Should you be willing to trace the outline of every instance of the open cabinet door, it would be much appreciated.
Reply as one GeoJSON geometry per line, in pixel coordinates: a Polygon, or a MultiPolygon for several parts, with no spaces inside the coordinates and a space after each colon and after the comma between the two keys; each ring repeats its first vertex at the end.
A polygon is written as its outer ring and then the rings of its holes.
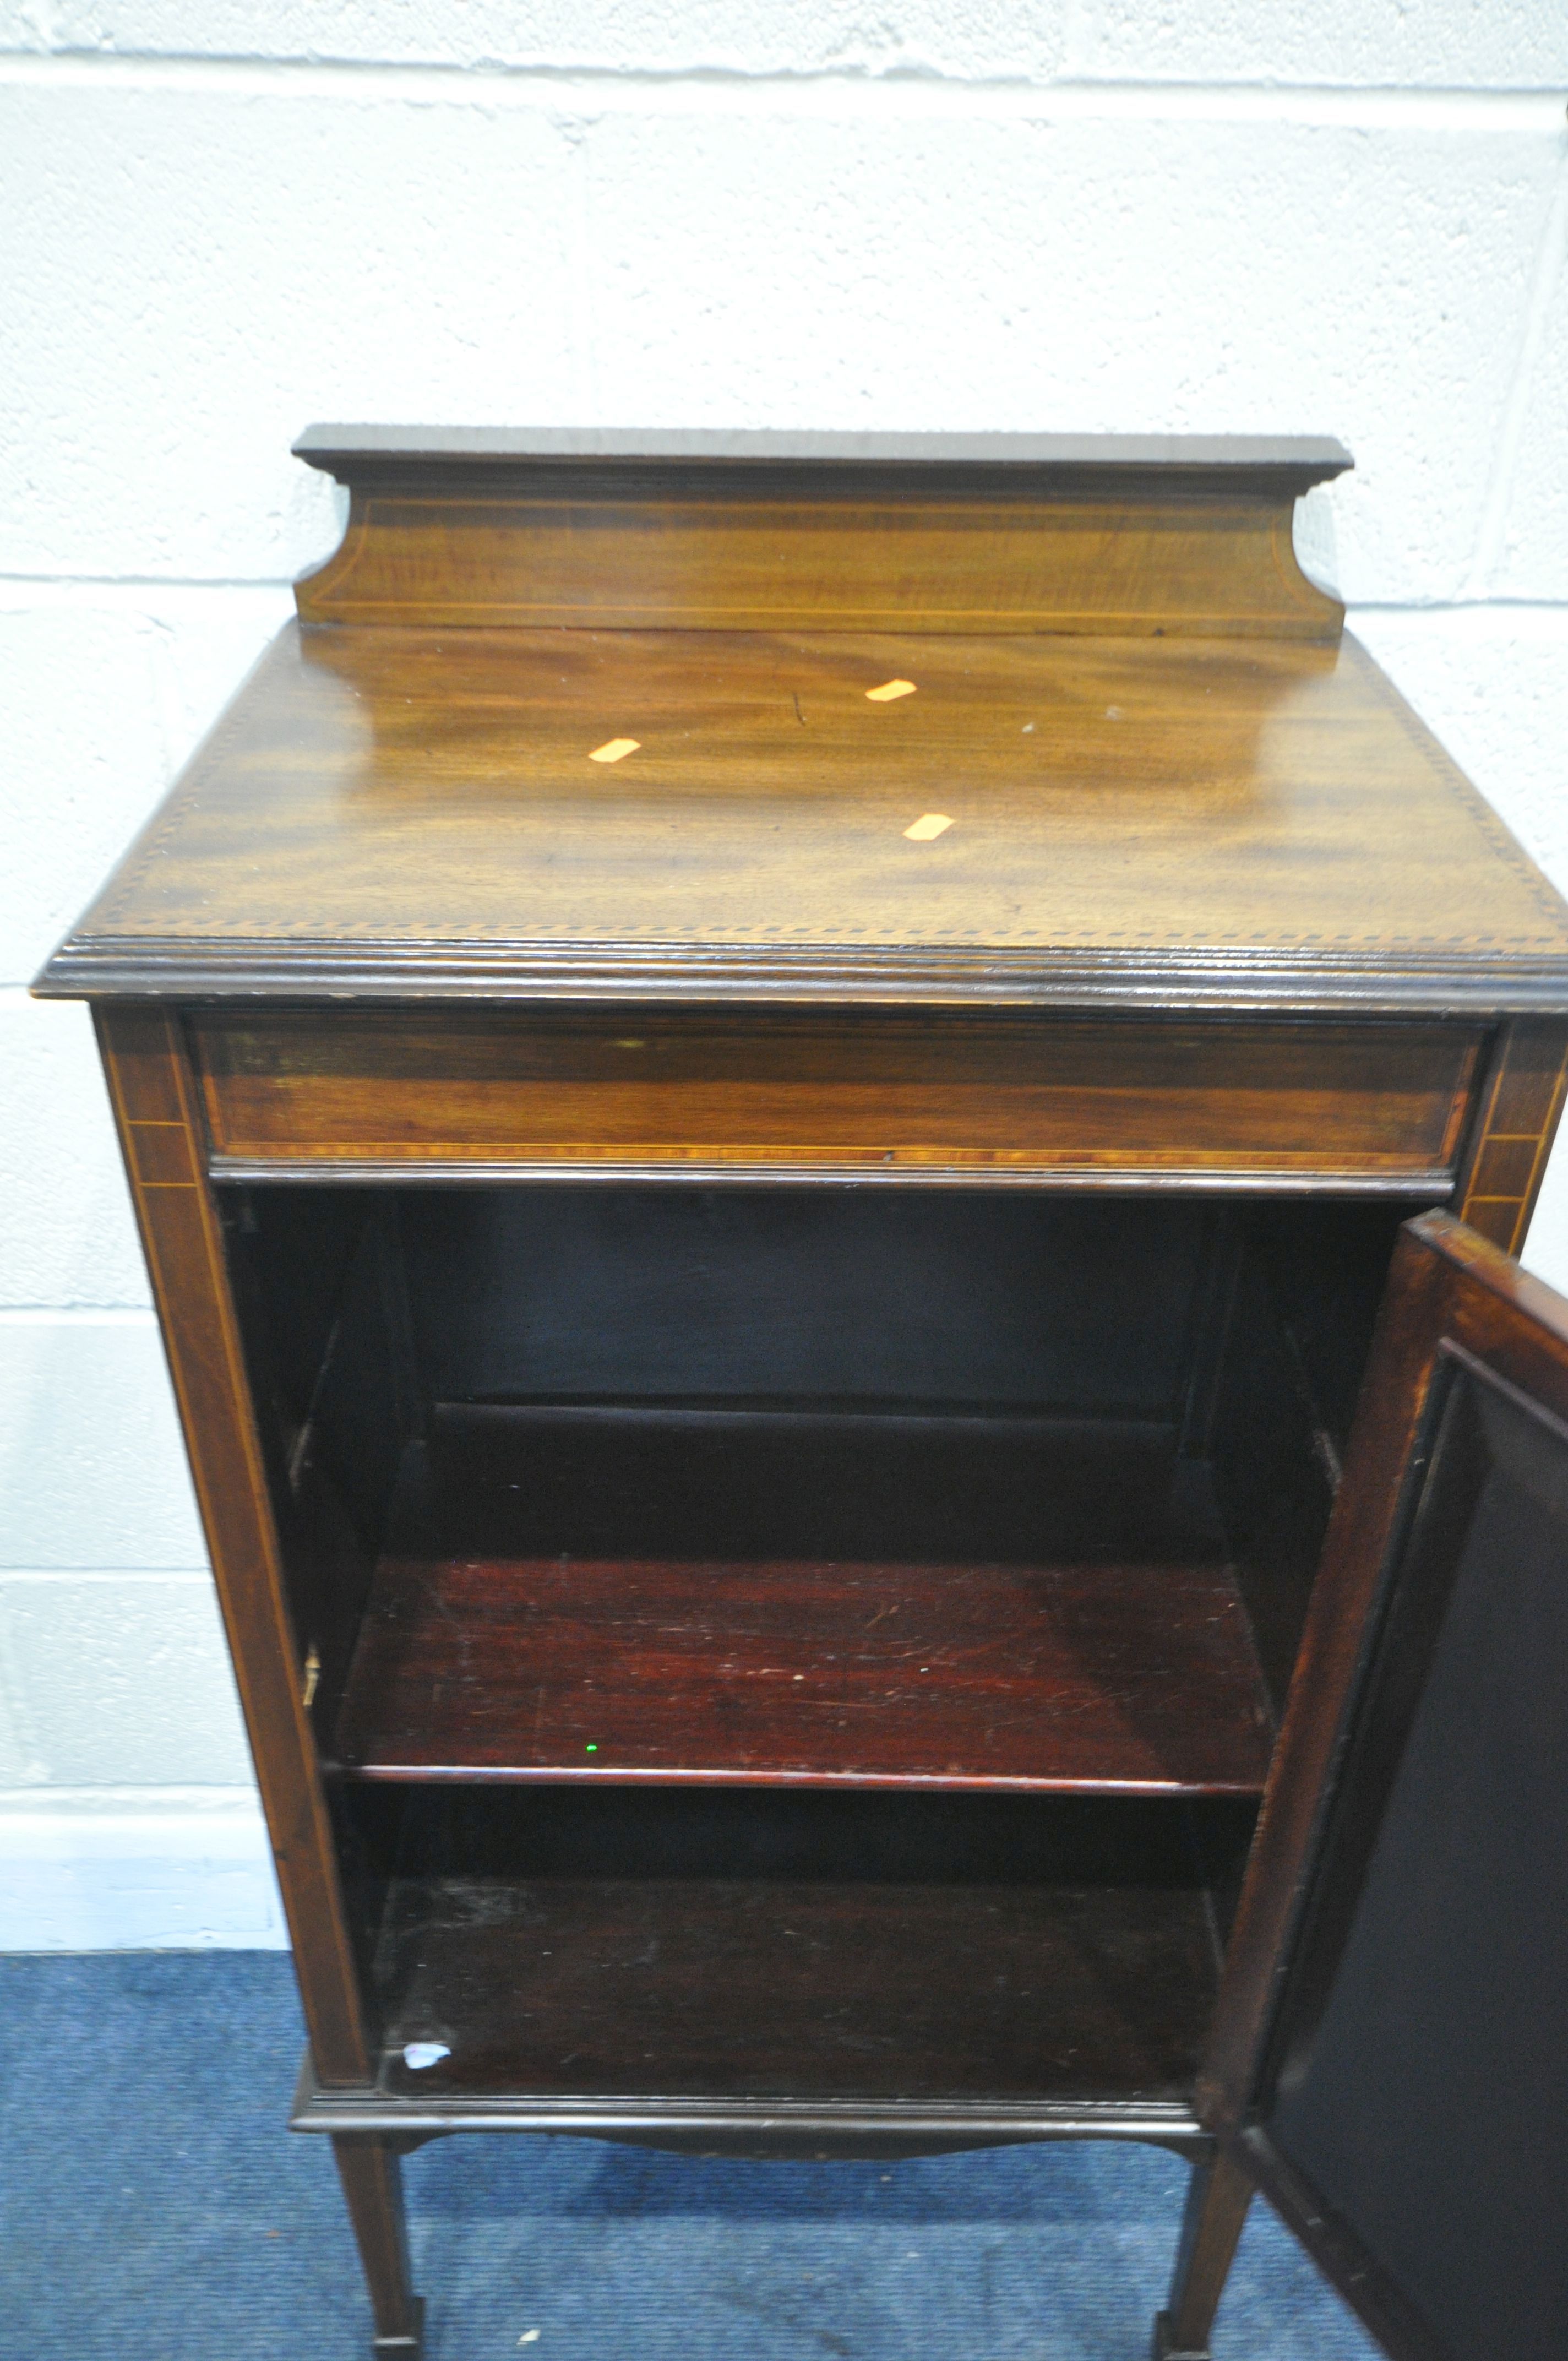
{"type": "Polygon", "coordinates": [[[1200,2110],[1397,2361],[1563,2361],[1568,2355],[1568,1303],[1456,1220],[1435,1213],[1402,1232],[1227,1964],[1200,2110]]]}

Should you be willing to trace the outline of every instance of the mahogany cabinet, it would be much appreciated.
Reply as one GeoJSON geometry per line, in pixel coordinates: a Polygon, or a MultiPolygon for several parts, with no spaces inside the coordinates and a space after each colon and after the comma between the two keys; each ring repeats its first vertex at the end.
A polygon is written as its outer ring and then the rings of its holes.
{"type": "Polygon", "coordinates": [[[298,448],[351,489],[344,544],[37,989],[93,1002],[287,1906],[311,2041],[294,2124],[334,2137],[385,2355],[418,2349],[398,2189],[400,2154],[457,2130],[574,2133],[738,2155],[886,2156],[1068,2136],[1161,2141],[1195,2167],[1160,2356],[1201,2355],[1248,2197],[1259,2183],[1400,2361],[1546,2361],[1568,2349],[1568,1309],[1511,1262],[1541,1180],[1568,1060],[1568,913],[1294,563],[1293,502],[1349,462],[1333,444],[313,431],[298,448]]]}

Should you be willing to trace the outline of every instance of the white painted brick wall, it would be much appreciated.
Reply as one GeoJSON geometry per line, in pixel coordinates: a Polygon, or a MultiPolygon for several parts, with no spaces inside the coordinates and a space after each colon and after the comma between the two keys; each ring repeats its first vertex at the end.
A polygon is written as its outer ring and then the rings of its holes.
{"type": "Polygon", "coordinates": [[[1568,24],[1559,10],[1533,0],[1365,0],[1365,5],[1303,10],[1297,0],[1208,0],[1200,7],[1166,0],[910,0],[874,11],[850,0],[798,0],[770,9],[752,0],[549,0],[523,8],[511,0],[272,0],[264,12],[247,0],[28,0],[0,13],[0,42],[35,52],[250,58],[260,39],[269,59],[521,69],[565,76],[584,70],[650,74],[706,72],[797,78],[814,74],[1036,82],[1080,79],[1356,88],[1515,89],[1568,84],[1568,24]]]}
{"type": "MultiPolygon", "coordinates": [[[[1357,474],[1308,503],[1302,550],[1354,603],[1354,625],[1538,857],[1568,887],[1568,8],[1552,0],[0,0],[0,222],[7,348],[0,410],[0,1943],[278,1942],[281,1933],[187,1479],[83,1014],[29,1004],[22,988],[290,608],[286,584],[336,541],[335,493],[285,455],[309,419],[1333,432],[1357,453],[1357,474]]],[[[1568,1155],[1552,1171],[1527,1257],[1568,1285],[1568,1155]]]]}

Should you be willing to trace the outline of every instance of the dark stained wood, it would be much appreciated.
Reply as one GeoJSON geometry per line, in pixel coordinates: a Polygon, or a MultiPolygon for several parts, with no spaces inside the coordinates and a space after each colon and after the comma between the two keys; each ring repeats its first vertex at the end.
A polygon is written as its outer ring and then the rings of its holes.
{"type": "Polygon", "coordinates": [[[1284,1710],[1397,1233],[1400,1209],[1320,1198],[1310,1205],[1240,1203],[1227,1210],[1233,1246],[1224,1279],[1223,1335],[1216,1379],[1190,1448],[1201,1451],[1213,1467],[1220,1512],[1276,1716],[1284,1710]]]}
{"type": "Polygon", "coordinates": [[[1568,1505],[1568,1306],[1472,1231],[1434,1214],[1408,1229],[1391,1280],[1364,1415],[1330,1540],[1323,1579],[1359,1584],[1367,1602],[1361,1651],[1309,1657],[1293,1705],[1243,1908],[1242,1930],[1202,2085],[1205,2109],[1231,2133],[1237,2159],[1265,2189],[1397,2361],[1556,2360],[1568,2327],[1568,2282],[1559,2235],[1565,2189],[1557,2094],[1563,2079],[1564,1773],[1568,1771],[1561,1704],[1568,1631],[1561,1579],[1568,1505]],[[1299,1816],[1315,1757],[1321,1757],[1310,1830],[1299,1816]],[[1259,1957],[1271,1921],[1277,1949],[1259,1957]]]}
{"type": "Polygon", "coordinates": [[[1203,1005],[1297,1016],[1305,1008],[1501,1012],[1568,1000],[1568,911],[1360,649],[1261,642],[309,629],[283,632],[119,872],[39,979],[45,993],[570,998],[1057,1003],[1147,1013],[1203,1005]],[[865,691],[895,676],[916,681],[916,694],[880,706],[865,691]],[[617,736],[637,739],[638,752],[608,765],[588,756],[617,736]],[[926,843],[905,833],[927,813],[953,824],[926,843]]]}
{"type": "Polygon", "coordinates": [[[1253,2169],[1333,2269],[1359,2268],[1248,2117],[1296,1897],[1304,1886],[1440,1334],[1568,1417],[1568,1312],[1474,1235],[1434,1218],[1401,1246],[1366,1388],[1367,1330],[1397,1209],[1444,1196],[1507,1246],[1522,1238],[1561,1109],[1568,1049],[1568,911],[1295,565],[1292,500],[1345,464],[1337,445],[587,434],[318,429],[301,450],[351,486],[345,543],[36,989],[93,999],[282,1882],[314,2054],[297,2122],[335,2136],[386,2352],[415,2350],[395,2145],[463,2126],[566,2130],[792,2154],[1098,2134],[1164,2139],[1201,2160],[1160,2352],[1201,2351],[1253,2169]],[[1217,1967],[1269,1747],[1257,1651],[1288,1720],[1224,1972],[1217,1967]]]}
{"type": "Polygon", "coordinates": [[[361,1778],[583,1779],[804,1785],[905,1784],[959,1788],[1165,1793],[1261,1792],[1268,1757],[1268,1720],[1238,1595],[1221,1567],[1130,1565],[1029,1568],[979,1565],[521,1560],[463,1565],[397,1560],[384,1566],[368,1606],[336,1738],[344,1768],[361,1778]]]}
{"type": "Polygon", "coordinates": [[[358,1631],[400,1456],[419,1420],[400,1304],[394,1208],[385,1196],[268,1191],[242,1198],[228,1226],[228,1261],[246,1341],[249,1379],[280,1543],[286,1596],[297,1646],[313,1686],[306,1700],[315,1732],[330,1731],[358,1631]]]}
{"type": "Polygon", "coordinates": [[[200,1172],[192,1078],[182,1056],[178,1025],[161,1012],[130,1007],[98,1012],[98,1032],[214,1571],[268,1819],[317,2070],[327,2084],[363,2081],[368,2062],[356,1977],[345,1916],[333,1838],[301,1690],[304,1655],[285,1607],[279,1550],[228,1280],[217,1206],[200,1172]]]}
{"type": "Polygon", "coordinates": [[[1254,2193],[1253,2182],[1230,2156],[1221,2150],[1194,2165],[1179,2244],[1168,2308],[1157,2316],[1151,2361],[1210,2361],[1210,2332],[1254,2193]]]}
{"type": "Polygon", "coordinates": [[[1124,1444],[1031,1421],[485,1413],[490,1467],[459,1440],[431,1477],[418,1448],[367,1610],[336,1732],[340,1764],[358,1778],[832,1784],[1256,1794],[1268,1764],[1270,1726],[1245,1618],[1218,1546],[1180,1533],[1169,1510],[1170,1454],[1135,1433],[1124,1444]],[[926,1542],[923,1562],[780,1559],[781,1543],[825,1539],[926,1542]],[[1057,1540],[1093,1537],[1086,1555],[1040,1563],[1021,1554],[1057,1540]],[[969,1532],[981,1546],[1011,1543],[1011,1562],[945,1556],[969,1532]],[[642,1533],[679,1556],[594,1555],[642,1533]],[[1158,1554],[1124,1560],[1115,1543],[1129,1537],[1158,1554]],[[714,1541],[740,1542],[741,1554],[705,1555],[714,1541]]]}
{"type": "Polygon", "coordinates": [[[389,2050],[386,2085],[397,2094],[523,2092],[909,2098],[1028,2095],[1179,2098],[1190,2086],[1212,1990],[1209,1932],[1201,1891],[1154,1889],[1091,1895],[1009,1884],[981,1894],[959,1888],[778,1885],[634,1878],[619,1881],[447,1883],[396,1897],[403,1916],[384,1945],[395,1961],[385,2004],[391,2037],[457,2033],[453,2058],[418,2075],[389,2050]]]}
{"type": "Polygon", "coordinates": [[[1375,1351],[1379,1383],[1367,1396],[1330,1525],[1330,1540],[1311,1595],[1293,1685],[1272,1767],[1253,1866],[1243,1892],[1227,1954],[1223,1993],[1199,2087],[1199,2103],[1211,2127],[1227,2135],[1238,2131],[1246,2107],[1274,1993],[1277,1964],[1335,1742],[1339,1719],[1359,1658],[1367,1615],[1402,1490],[1403,1474],[1431,1378],[1430,1335],[1446,1300],[1444,1259],[1403,1237],[1397,1251],[1375,1351]]]}
{"type": "Polygon", "coordinates": [[[1333,640],[1343,609],[1303,577],[1292,551],[1291,515],[1298,494],[1351,464],[1338,445],[1107,438],[610,435],[447,433],[417,448],[417,430],[315,429],[294,448],[351,489],[350,518],[343,547],[296,590],[301,615],[315,621],[646,628],[1199,632],[1333,640]]]}
{"type": "Polygon", "coordinates": [[[951,2101],[718,2098],[701,2099],[494,2094],[477,2097],[391,2094],[377,2088],[328,2092],[311,2076],[307,2054],[290,2120],[291,2129],[320,2134],[378,2132],[409,2147],[457,2132],[525,2132],[594,2137],[678,2154],[775,2161],[893,2160],[1046,2141],[1095,2139],[1149,2142],[1192,2162],[1209,2152],[1213,2143],[1198,2125],[1189,2099],[1148,2100],[1115,2098],[951,2101]]]}
{"type": "Polygon", "coordinates": [[[1479,1235],[1442,1212],[1409,1224],[1397,1250],[1369,1372],[1310,1606],[1299,1666],[1270,1777],[1254,1862],[1243,1894],[1199,2093],[1206,2122],[1221,2134],[1239,2131],[1255,2085],[1286,1940],[1371,1612],[1406,1493],[1409,1462],[1439,1360],[1439,1340],[1452,1339],[1519,1389],[1568,1415],[1568,1303],[1479,1235]]]}
{"type": "MultiPolygon", "coordinates": [[[[608,1180],[594,1187],[251,1188],[254,1202],[307,1197],[326,1214],[339,1199],[397,1202],[421,1384],[429,1402],[817,1412],[1013,1414],[1147,1422],[1168,1431],[1180,1413],[1212,1205],[1178,1195],[800,1186],[734,1189],[624,1187],[608,1180]]],[[[945,1505],[919,1467],[900,1466],[899,1486],[916,1474],[920,1518],[938,1519],[917,1541],[905,1491],[864,1482],[865,1444],[897,1428],[839,1425],[862,1472],[836,1486],[832,1530],[773,1487],[766,1513],[794,1555],[873,1554],[902,1532],[895,1554],[917,1554],[938,1531],[971,1548],[996,1522],[954,1462],[945,1505]],[[848,1523],[842,1511],[858,1497],[865,1511],[848,1523]]],[[[765,1526],[754,1522],[750,1540],[707,1513],[705,1553],[765,1544],[765,1526]]],[[[640,1540],[594,1543],[599,1554],[653,1546],[646,1491],[640,1540]]],[[[708,1490],[714,1505],[734,1498],[733,1466],[708,1490]]],[[[1041,1484],[1018,1512],[1038,1521],[1041,1484]]],[[[1356,1204],[1349,1212],[1375,1220],[1384,1208],[1356,1204]]],[[[1008,1554],[1015,1543],[997,1538],[987,1554],[1008,1554]]]]}
{"type": "Polygon", "coordinates": [[[1147,483],[1199,481],[1216,488],[1236,481],[1287,484],[1297,495],[1351,468],[1351,455],[1335,438],[1317,436],[1057,434],[584,427],[531,427],[317,423],[304,429],[291,447],[293,455],[327,472],[403,478],[435,467],[448,481],[482,474],[498,461],[515,476],[522,465],[598,467],[604,462],[656,464],[676,480],[698,479],[720,490],[760,471],[809,466],[837,478],[864,471],[931,483],[989,481],[987,471],[1036,480],[1055,469],[1068,484],[1092,471],[1098,477],[1140,477],[1147,483]]]}
{"type": "Polygon", "coordinates": [[[374,2317],[373,2349],[377,2356],[407,2356],[407,2361],[418,2361],[422,2348],[423,2302],[411,2291],[399,2155],[386,2139],[351,2135],[335,2136],[333,2144],[345,2195],[370,2292],[374,2317]]]}
{"type": "MultiPolygon", "coordinates": [[[[422,1839],[410,1837],[378,1952],[385,2092],[428,2101],[511,2094],[559,2098],[902,2102],[946,2110],[955,2130],[966,2110],[1008,2102],[1179,2102],[1188,2091],[1215,1971],[1212,1927],[1181,1806],[1050,1800],[851,1796],[750,1797],[743,1795],[457,1793],[431,1808],[422,1844],[444,1872],[417,1866],[422,1839]],[[405,2061],[406,2044],[441,2041],[451,2054],[422,2066],[405,2061]]],[[[1234,1843],[1245,1841],[1246,1815],[1212,1806],[1234,1843]]]]}
{"type": "Polygon", "coordinates": [[[1047,1172],[1210,1174],[1256,1182],[1298,1174],[1442,1190],[1456,1150],[1479,1043],[1474,1029],[1430,1025],[1142,1027],[862,1015],[849,1022],[771,1016],[727,1022],[653,1010],[515,1021],[451,1016],[421,1025],[400,1016],[211,1016],[193,1027],[217,1170],[263,1170],[269,1162],[557,1169],[721,1170],[786,1175],[797,1168],[1016,1179],[1047,1172]]]}

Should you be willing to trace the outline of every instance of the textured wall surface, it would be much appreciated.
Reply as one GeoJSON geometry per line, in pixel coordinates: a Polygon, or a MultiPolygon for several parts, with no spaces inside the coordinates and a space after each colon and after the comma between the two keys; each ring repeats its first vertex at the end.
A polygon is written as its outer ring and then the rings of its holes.
{"type": "MultiPolygon", "coordinates": [[[[28,1004],[24,986],[282,617],[290,582],[336,540],[334,489],[286,456],[308,420],[1334,433],[1356,453],[1355,476],[1310,500],[1297,528],[1308,562],[1353,602],[1354,625],[1558,883],[1568,888],[1568,9],[1556,0],[0,0],[0,211],[6,359],[0,383],[0,1944],[279,1941],[280,1931],[198,1532],[82,1011],[28,1004]]],[[[1568,1159],[1560,1155],[1526,1259],[1568,1285],[1568,1159]]]]}

